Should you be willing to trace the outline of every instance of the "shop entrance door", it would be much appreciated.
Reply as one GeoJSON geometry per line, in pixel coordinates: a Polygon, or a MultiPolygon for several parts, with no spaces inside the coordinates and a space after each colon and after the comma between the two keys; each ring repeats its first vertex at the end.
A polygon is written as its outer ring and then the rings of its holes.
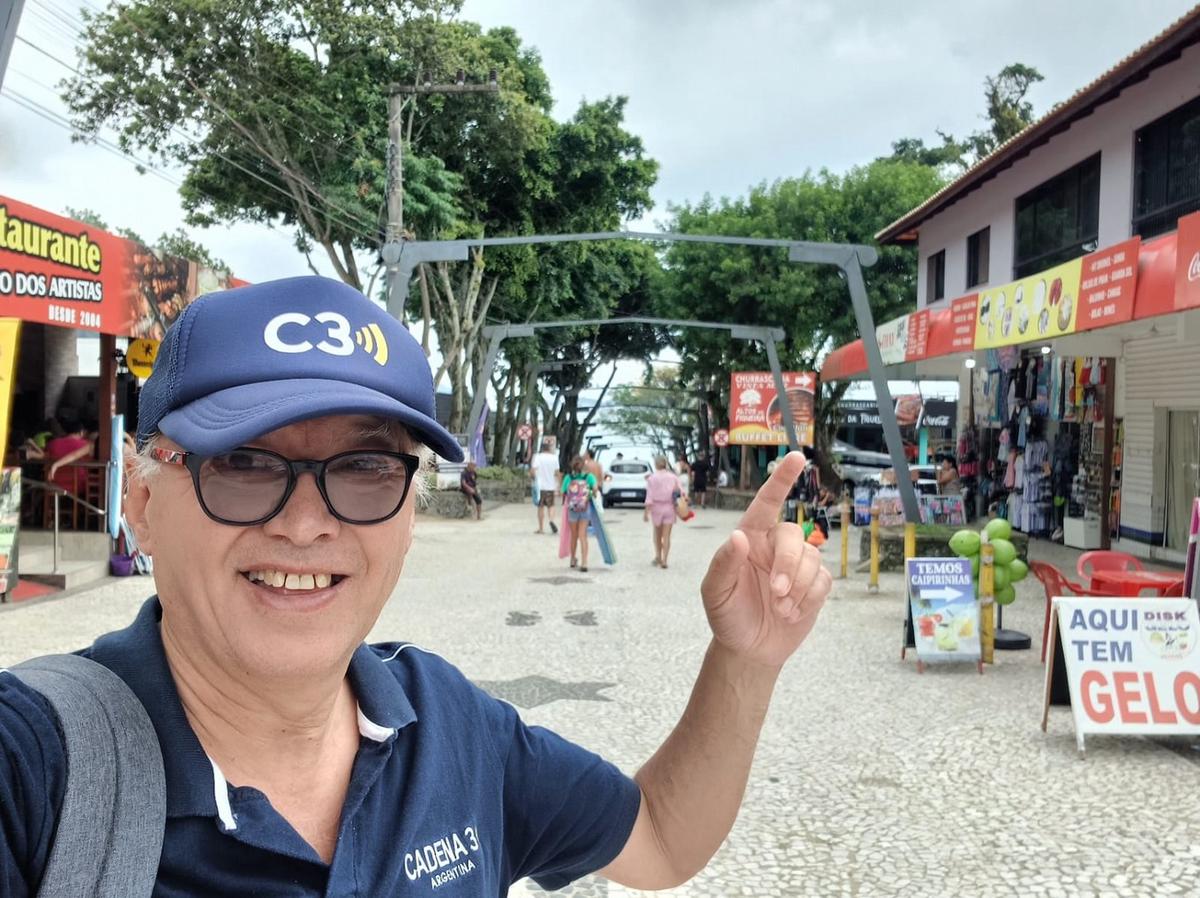
{"type": "Polygon", "coordinates": [[[1190,527],[1191,512],[1194,498],[1200,495],[1200,411],[1169,411],[1168,416],[1168,458],[1166,542],[1168,548],[1182,553],[1186,551],[1190,527]]]}

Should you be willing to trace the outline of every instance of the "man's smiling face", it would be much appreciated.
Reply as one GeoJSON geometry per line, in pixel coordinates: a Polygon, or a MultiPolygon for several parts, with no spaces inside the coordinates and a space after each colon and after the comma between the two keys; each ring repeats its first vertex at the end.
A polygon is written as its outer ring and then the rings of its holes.
{"type": "MultiPolygon", "coordinates": [[[[234,526],[213,521],[200,507],[189,471],[179,466],[157,465],[148,476],[132,475],[126,509],[143,549],[154,556],[156,583],[172,637],[224,667],[273,679],[341,668],[368,633],[397,583],[413,534],[415,491],[411,489],[398,515],[372,526],[346,524],[330,514],[312,475],[302,474],[284,508],[264,525],[234,526]]],[[[402,428],[371,417],[342,415],[314,419],[287,426],[248,442],[249,446],[270,450],[291,459],[324,459],[349,450],[415,451],[402,428]]],[[[168,449],[180,449],[160,434],[155,444],[168,449]]]]}

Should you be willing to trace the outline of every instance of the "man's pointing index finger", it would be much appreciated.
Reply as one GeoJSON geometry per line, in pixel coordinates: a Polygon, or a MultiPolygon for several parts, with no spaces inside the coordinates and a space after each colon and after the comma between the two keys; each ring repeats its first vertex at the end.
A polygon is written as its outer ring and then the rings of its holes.
{"type": "Polygon", "coordinates": [[[766,530],[775,525],[789,493],[806,464],[806,458],[801,451],[792,451],[777,466],[774,472],[758,491],[754,499],[741,520],[738,528],[744,531],[750,529],[766,530]]]}

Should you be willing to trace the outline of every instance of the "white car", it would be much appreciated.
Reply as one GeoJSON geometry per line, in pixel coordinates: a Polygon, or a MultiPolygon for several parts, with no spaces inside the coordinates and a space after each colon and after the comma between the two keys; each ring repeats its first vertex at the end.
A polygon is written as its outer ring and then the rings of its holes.
{"type": "Polygon", "coordinates": [[[644,505],[646,494],[646,479],[653,469],[647,461],[623,459],[611,464],[606,472],[602,486],[603,505],[607,508],[623,502],[634,502],[644,505]]]}

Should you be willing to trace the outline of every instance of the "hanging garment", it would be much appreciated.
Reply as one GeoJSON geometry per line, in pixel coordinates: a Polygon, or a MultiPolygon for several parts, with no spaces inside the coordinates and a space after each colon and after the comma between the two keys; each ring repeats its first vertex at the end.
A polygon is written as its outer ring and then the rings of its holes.
{"type": "Polygon", "coordinates": [[[1033,408],[1035,413],[1044,417],[1050,415],[1050,404],[1051,382],[1055,365],[1048,355],[1038,366],[1036,394],[1034,400],[1033,408]]]}

